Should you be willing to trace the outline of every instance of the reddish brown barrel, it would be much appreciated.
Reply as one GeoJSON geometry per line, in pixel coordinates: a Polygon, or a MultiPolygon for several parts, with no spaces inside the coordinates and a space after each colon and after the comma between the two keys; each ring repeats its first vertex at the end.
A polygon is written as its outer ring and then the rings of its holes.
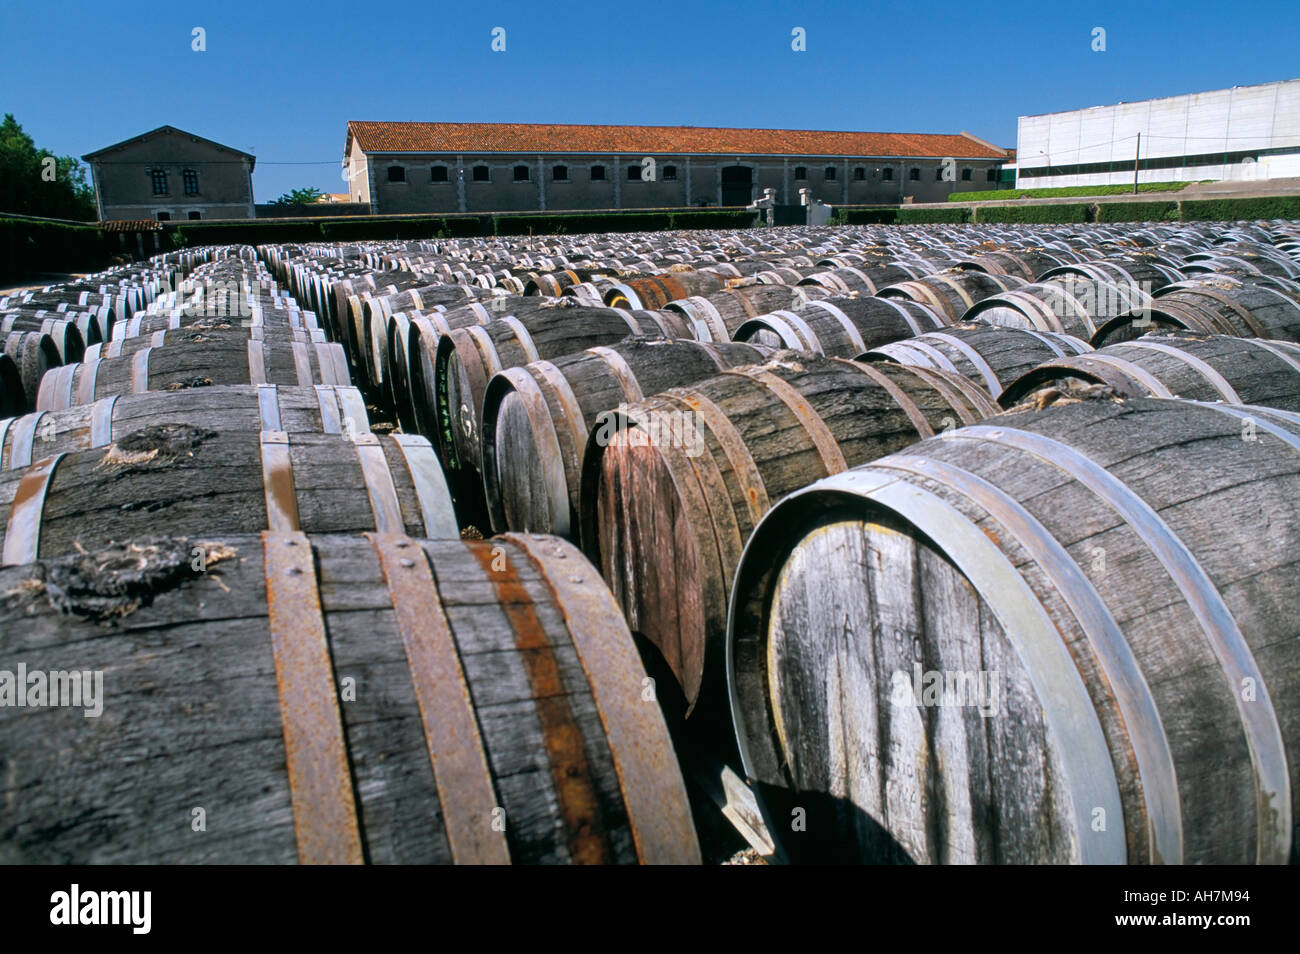
{"type": "Polygon", "coordinates": [[[0,706],[0,728],[6,740],[5,825],[0,832],[0,857],[19,863],[699,864],[700,854],[681,773],[659,708],[642,697],[648,681],[628,631],[600,578],[575,548],[552,537],[508,535],[486,542],[413,539],[399,535],[209,534],[194,538],[155,537],[0,571],[0,631],[30,671],[103,674],[95,718],[47,707],[0,706]],[[196,806],[206,811],[206,831],[191,832],[196,806]],[[50,759],[50,751],[95,753],[95,757],[50,759]]]}
{"type": "Polygon", "coordinates": [[[996,294],[1009,291],[1026,283],[1022,279],[1009,275],[994,275],[974,271],[950,270],[890,286],[878,292],[883,297],[906,298],[926,305],[947,316],[949,323],[957,323],[978,301],[996,294]]]}
{"type": "Polygon", "coordinates": [[[755,531],[737,573],[728,634],[729,683],[744,764],[774,834],[794,860],[936,863],[1281,864],[1293,860],[1294,793],[1300,781],[1300,643],[1293,635],[1300,608],[1294,545],[1300,526],[1300,416],[1258,407],[1148,399],[1122,400],[1098,392],[1097,397],[1001,415],[832,477],[782,499],[755,531]],[[797,808],[805,824],[794,830],[788,820],[797,808]]]}
{"type": "Polygon", "coordinates": [[[742,344],[697,342],[689,339],[630,338],[616,344],[506,370],[491,378],[483,403],[483,480],[493,532],[512,530],[552,533],[577,538],[580,480],[591,425],[604,412],[671,388],[689,385],[734,366],[761,362],[769,350],[742,344]]]}
{"type": "Polygon", "coordinates": [[[631,309],[658,310],[670,302],[694,296],[711,294],[724,288],[725,279],[716,273],[700,271],[677,271],[641,278],[636,278],[611,285],[604,295],[605,304],[612,307],[631,309]]]}
{"type": "Polygon", "coordinates": [[[581,529],[584,550],[601,570],[633,629],[656,647],[679,682],[688,705],[707,700],[710,711],[721,703],[721,654],[727,592],[744,543],[760,516],[781,496],[826,475],[895,450],[942,429],[976,421],[996,411],[996,406],[981,390],[961,377],[912,368],[868,365],[800,353],[781,352],[763,364],[733,369],[687,388],[674,389],[603,415],[593,424],[584,461],[581,529]]]}

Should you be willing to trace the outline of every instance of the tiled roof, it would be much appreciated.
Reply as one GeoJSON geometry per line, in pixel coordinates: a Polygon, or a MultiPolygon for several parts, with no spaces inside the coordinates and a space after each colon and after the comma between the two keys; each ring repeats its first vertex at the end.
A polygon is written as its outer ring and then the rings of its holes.
{"type": "Polygon", "coordinates": [[[1006,153],[967,135],[719,128],[701,127],[349,121],[346,155],[350,153],[354,136],[363,152],[444,152],[678,154],[941,157],[1002,159],[1006,153]]]}

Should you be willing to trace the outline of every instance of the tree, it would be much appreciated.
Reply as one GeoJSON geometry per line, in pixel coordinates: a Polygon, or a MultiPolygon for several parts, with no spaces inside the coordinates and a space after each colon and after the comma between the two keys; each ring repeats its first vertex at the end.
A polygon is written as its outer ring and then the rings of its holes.
{"type": "Polygon", "coordinates": [[[0,213],[9,212],[27,215],[92,221],[97,217],[93,190],[86,181],[86,168],[73,156],[58,157],[48,150],[37,148],[32,138],[25,132],[12,114],[6,114],[0,126],[0,213]]]}
{"type": "Polygon", "coordinates": [[[270,204],[276,206],[283,206],[298,205],[303,206],[317,203],[323,196],[321,190],[314,188],[296,189],[282,195],[270,204]]]}

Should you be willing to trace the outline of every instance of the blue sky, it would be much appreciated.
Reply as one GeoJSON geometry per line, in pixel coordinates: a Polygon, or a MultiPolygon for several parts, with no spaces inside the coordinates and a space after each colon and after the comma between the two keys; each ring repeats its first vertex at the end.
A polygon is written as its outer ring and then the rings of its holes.
{"type": "Polygon", "coordinates": [[[671,3],[655,0],[448,4],[418,0],[148,3],[138,0],[109,3],[0,1],[0,112],[12,112],[42,147],[77,156],[167,123],[256,154],[255,191],[259,202],[301,185],[342,192],[338,166],[348,119],[660,124],[972,133],[1002,145],[1015,145],[1016,116],[1300,77],[1300,17],[1291,3],[960,3],[671,3]],[[492,29],[506,28],[506,52],[491,51],[492,29]],[[791,30],[806,30],[806,52],[791,51],[791,30]],[[1092,52],[1092,29],[1106,29],[1106,52],[1092,52]],[[191,50],[194,27],[206,30],[206,52],[191,50]]]}

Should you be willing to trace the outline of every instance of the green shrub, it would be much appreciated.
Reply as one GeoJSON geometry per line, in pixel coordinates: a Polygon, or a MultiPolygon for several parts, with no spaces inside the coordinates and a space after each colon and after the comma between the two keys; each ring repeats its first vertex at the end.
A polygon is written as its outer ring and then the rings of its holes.
{"type": "Polygon", "coordinates": [[[1229,199],[1189,200],[1182,202],[1182,219],[1190,221],[1220,221],[1284,219],[1300,219],[1300,196],[1277,196],[1273,197],[1253,197],[1229,199]]]}
{"type": "Polygon", "coordinates": [[[1101,222],[1150,222],[1177,221],[1179,217],[1179,203],[1175,201],[1166,202],[1144,202],[1098,203],[1096,221],[1101,222]]]}
{"type": "MultiPolygon", "coordinates": [[[[1120,185],[1076,186],[1068,187],[991,190],[975,192],[954,192],[947,197],[949,202],[982,202],[1026,198],[1079,197],[1132,194],[1132,184],[1120,185]]],[[[1139,192],[1157,192],[1178,191],[1194,183],[1178,181],[1172,182],[1140,183],[1138,188],[1139,192]]]]}
{"type": "Polygon", "coordinates": [[[981,206],[976,208],[974,221],[981,223],[1033,223],[1037,224],[1058,223],[1079,223],[1089,221],[1090,205],[1085,203],[1015,206],[981,206]]]}
{"type": "Polygon", "coordinates": [[[100,228],[22,219],[0,218],[0,280],[24,278],[36,273],[91,270],[102,267],[108,260],[111,247],[100,228]]]}
{"type": "Polygon", "coordinates": [[[725,210],[674,212],[669,213],[670,229],[728,229],[752,227],[755,223],[755,214],[746,210],[733,210],[725,210]]]}
{"type": "Polygon", "coordinates": [[[899,209],[892,207],[886,208],[856,208],[852,209],[844,208],[837,210],[835,223],[845,225],[884,224],[896,224],[899,220],[899,209]]]}
{"type": "Polygon", "coordinates": [[[897,209],[897,223],[902,224],[931,224],[935,223],[948,224],[966,223],[972,221],[971,210],[962,208],[910,208],[906,206],[902,206],[897,209]]]}

